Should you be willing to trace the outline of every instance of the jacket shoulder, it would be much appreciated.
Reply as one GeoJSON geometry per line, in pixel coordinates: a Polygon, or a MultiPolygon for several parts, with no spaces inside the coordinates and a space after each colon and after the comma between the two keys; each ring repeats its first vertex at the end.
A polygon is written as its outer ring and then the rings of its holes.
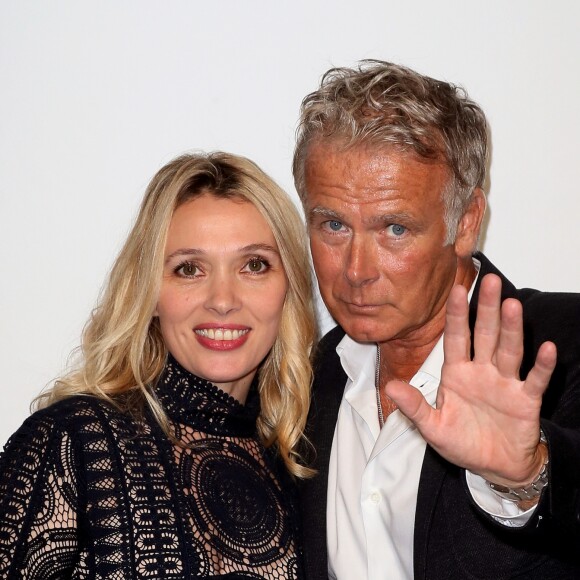
{"type": "Polygon", "coordinates": [[[547,292],[529,288],[523,288],[518,290],[519,298],[528,310],[534,313],[540,313],[547,309],[547,313],[561,317],[580,314],[580,294],[568,292],[547,292]]]}
{"type": "Polygon", "coordinates": [[[532,339],[535,344],[548,340],[555,342],[560,354],[569,351],[575,353],[575,357],[579,356],[580,346],[580,293],[544,292],[533,289],[525,288],[518,291],[518,298],[523,305],[524,325],[524,333],[532,339]]]}

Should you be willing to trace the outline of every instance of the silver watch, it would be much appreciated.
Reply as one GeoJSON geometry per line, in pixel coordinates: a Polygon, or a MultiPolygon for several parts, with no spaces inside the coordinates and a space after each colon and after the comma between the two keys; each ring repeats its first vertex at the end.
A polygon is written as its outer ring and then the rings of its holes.
{"type": "MultiPolygon", "coordinates": [[[[486,482],[490,489],[495,492],[498,496],[511,501],[517,502],[537,499],[541,494],[543,490],[548,484],[548,469],[549,457],[546,453],[546,459],[538,476],[529,484],[525,486],[516,488],[512,488],[495,483],[487,481],[486,482]]],[[[540,442],[547,446],[547,440],[542,430],[540,430],[540,442]]]]}

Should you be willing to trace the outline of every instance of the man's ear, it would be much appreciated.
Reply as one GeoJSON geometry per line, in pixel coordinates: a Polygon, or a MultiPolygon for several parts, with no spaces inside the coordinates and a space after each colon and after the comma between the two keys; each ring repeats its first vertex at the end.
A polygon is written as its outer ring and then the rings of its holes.
{"type": "Polygon", "coordinates": [[[478,187],[473,190],[469,204],[458,225],[455,243],[454,242],[455,252],[458,257],[469,257],[476,248],[481,226],[486,208],[486,198],[482,189],[478,187]]]}

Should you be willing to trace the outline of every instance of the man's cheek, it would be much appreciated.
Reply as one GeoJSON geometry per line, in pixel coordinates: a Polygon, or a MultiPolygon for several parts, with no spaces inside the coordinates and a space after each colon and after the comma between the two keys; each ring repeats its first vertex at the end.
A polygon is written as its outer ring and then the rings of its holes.
{"type": "Polygon", "coordinates": [[[313,247],[312,252],[313,260],[316,273],[321,278],[333,277],[341,271],[343,261],[340,253],[327,246],[322,246],[315,248],[313,247]]]}

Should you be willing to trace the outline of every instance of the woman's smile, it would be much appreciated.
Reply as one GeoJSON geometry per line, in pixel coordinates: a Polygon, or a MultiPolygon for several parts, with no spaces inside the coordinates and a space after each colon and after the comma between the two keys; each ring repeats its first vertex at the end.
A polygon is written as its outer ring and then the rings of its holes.
{"type": "Polygon", "coordinates": [[[205,193],[178,207],[171,220],[167,238],[163,279],[156,312],[164,341],[169,351],[182,366],[194,374],[212,382],[243,402],[250,384],[259,366],[272,347],[277,337],[288,284],[274,235],[265,219],[254,205],[236,198],[219,198],[205,193]]]}

